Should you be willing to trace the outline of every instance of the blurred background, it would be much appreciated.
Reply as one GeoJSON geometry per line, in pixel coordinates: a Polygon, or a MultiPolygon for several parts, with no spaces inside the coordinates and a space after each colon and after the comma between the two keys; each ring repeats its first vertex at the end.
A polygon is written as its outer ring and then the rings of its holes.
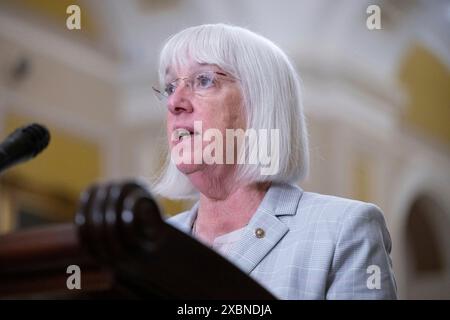
{"type": "MultiPolygon", "coordinates": [[[[197,24],[223,22],[247,27],[271,39],[287,52],[295,64],[303,80],[304,100],[310,135],[311,171],[308,179],[300,184],[304,190],[353,198],[375,203],[383,209],[393,243],[392,255],[400,298],[450,299],[450,1],[400,0],[381,1],[349,0],[217,1],[195,0],[110,0],[106,1],[44,0],[0,0],[0,133],[2,139],[17,127],[33,122],[43,123],[51,130],[52,139],[48,149],[32,161],[9,170],[0,177],[0,233],[46,224],[73,221],[80,193],[93,181],[128,178],[152,179],[158,174],[165,159],[164,112],[152,94],[151,86],[157,83],[157,55],[165,39],[183,28],[197,24]],[[75,3],[81,8],[81,30],[70,30],[66,27],[67,7],[75,3]],[[369,30],[366,24],[368,6],[376,4],[381,10],[381,29],[369,30]]],[[[166,214],[172,215],[189,207],[191,203],[158,199],[166,214]]]]}

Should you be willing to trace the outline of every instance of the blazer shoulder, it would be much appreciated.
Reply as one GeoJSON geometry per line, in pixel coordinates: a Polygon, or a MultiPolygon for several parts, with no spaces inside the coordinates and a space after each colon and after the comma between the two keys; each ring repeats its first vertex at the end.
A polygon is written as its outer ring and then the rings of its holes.
{"type": "Polygon", "coordinates": [[[380,208],[376,204],[346,198],[309,192],[304,192],[297,208],[297,216],[314,220],[317,219],[335,221],[340,224],[344,221],[350,219],[374,219],[384,223],[384,217],[380,208]]]}

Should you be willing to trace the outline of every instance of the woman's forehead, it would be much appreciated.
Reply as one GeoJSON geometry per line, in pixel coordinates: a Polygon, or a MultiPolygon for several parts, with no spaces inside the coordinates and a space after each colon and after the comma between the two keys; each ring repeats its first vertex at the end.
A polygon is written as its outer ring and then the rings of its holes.
{"type": "Polygon", "coordinates": [[[215,64],[203,63],[193,62],[188,63],[190,64],[182,65],[169,65],[166,69],[165,75],[168,76],[173,76],[189,74],[199,71],[208,70],[219,71],[223,71],[220,67],[215,64]]]}

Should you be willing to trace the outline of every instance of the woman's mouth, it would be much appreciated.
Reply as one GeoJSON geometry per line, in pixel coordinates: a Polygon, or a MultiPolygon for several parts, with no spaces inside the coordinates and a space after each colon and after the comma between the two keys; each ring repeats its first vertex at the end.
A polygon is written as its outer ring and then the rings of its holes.
{"type": "Polygon", "coordinates": [[[179,142],[184,140],[193,136],[197,136],[199,134],[188,128],[178,128],[173,131],[172,137],[174,141],[179,142]]]}

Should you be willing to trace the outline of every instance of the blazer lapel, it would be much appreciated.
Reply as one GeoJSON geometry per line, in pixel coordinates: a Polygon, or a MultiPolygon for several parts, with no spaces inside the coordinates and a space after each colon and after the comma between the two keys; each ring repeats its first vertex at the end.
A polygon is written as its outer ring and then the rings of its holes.
{"type": "Polygon", "coordinates": [[[283,184],[274,184],[269,189],[259,207],[247,226],[244,231],[241,240],[237,242],[228,257],[235,264],[246,273],[250,273],[284,236],[289,230],[288,226],[278,218],[281,216],[290,215],[295,215],[299,201],[303,192],[299,187],[293,185],[283,184]]]}
{"type": "MultiPolygon", "coordinates": [[[[272,183],[263,200],[243,232],[242,238],[237,242],[226,258],[236,265],[243,271],[249,274],[276,245],[284,236],[289,230],[288,226],[279,218],[283,216],[295,215],[297,210],[298,204],[303,193],[301,189],[294,185],[272,183]]],[[[197,202],[191,209],[178,217],[169,220],[169,223],[188,234],[191,234],[192,225],[197,215],[199,203],[197,202]]]]}

